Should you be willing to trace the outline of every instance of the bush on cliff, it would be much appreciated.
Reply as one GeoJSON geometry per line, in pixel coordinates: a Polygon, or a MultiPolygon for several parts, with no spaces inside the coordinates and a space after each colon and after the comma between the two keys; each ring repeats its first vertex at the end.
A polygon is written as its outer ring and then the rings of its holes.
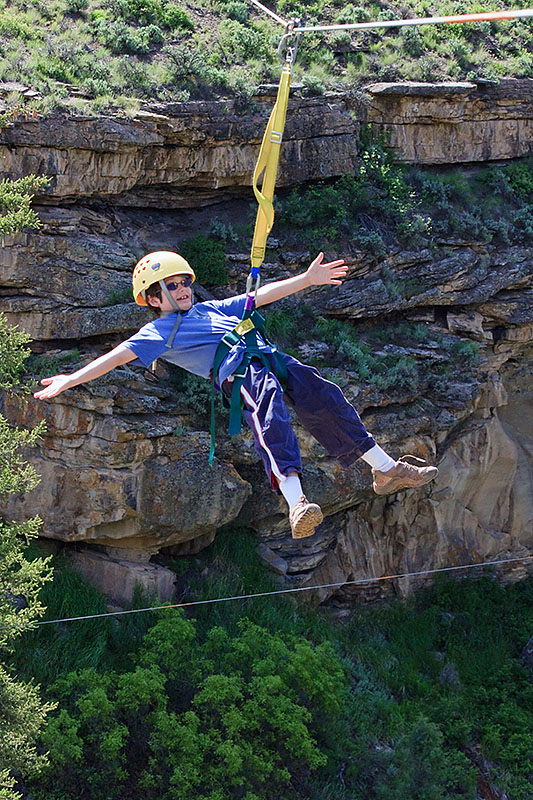
{"type": "MultiPolygon", "coordinates": [[[[430,168],[418,169],[396,163],[394,152],[381,141],[370,141],[363,135],[360,155],[363,164],[355,174],[328,181],[318,182],[291,190],[278,204],[278,223],[290,238],[313,249],[323,249],[325,245],[345,251],[353,246],[369,253],[378,261],[389,250],[401,246],[411,249],[438,248],[438,238],[446,237],[469,242],[473,240],[507,244],[529,244],[533,228],[533,159],[527,158],[516,164],[451,170],[444,174],[430,168]]],[[[411,288],[406,284],[401,293],[408,297],[411,288]]]]}
{"type": "MultiPolygon", "coordinates": [[[[179,101],[187,97],[227,96],[250,97],[259,83],[275,80],[280,73],[275,50],[283,29],[249,4],[236,0],[189,0],[186,6],[173,0],[58,0],[53,3],[0,0],[0,35],[2,39],[1,81],[26,82],[41,92],[41,98],[28,100],[22,93],[17,102],[46,110],[60,105],[67,109],[91,106],[96,110],[98,100],[125,107],[132,98],[179,101]],[[82,97],[70,95],[65,83],[70,83],[91,96],[82,97]],[[178,76],[180,58],[189,60],[189,69],[178,76]],[[70,50],[68,64],[62,64],[60,52],[70,50]],[[143,81],[132,80],[132,65],[137,74],[143,73],[143,81]]],[[[503,76],[531,77],[533,73],[533,34],[528,20],[507,22],[430,26],[400,31],[369,30],[353,32],[305,33],[301,40],[294,74],[310,93],[321,93],[327,88],[350,90],[378,80],[498,80],[503,76]]],[[[412,0],[400,4],[389,0],[363,8],[349,4],[338,10],[320,0],[280,2],[274,8],[288,20],[294,15],[309,21],[332,22],[465,13],[464,5],[453,0],[445,5],[412,0]]],[[[500,0],[486,0],[482,10],[499,10],[500,0]]],[[[509,5],[519,7],[519,0],[509,5]]]]}
{"type": "Polygon", "coordinates": [[[179,243],[179,252],[193,265],[198,281],[207,286],[224,286],[230,281],[225,264],[225,247],[223,241],[218,237],[199,234],[179,243]]]}
{"type": "MultiPolygon", "coordinates": [[[[11,661],[14,644],[45,611],[39,596],[40,589],[52,578],[48,558],[27,559],[27,544],[39,534],[40,522],[38,517],[19,523],[8,520],[0,513],[0,796],[1,800],[18,800],[21,796],[15,789],[15,777],[35,775],[46,762],[46,757],[36,749],[36,742],[48,712],[54,708],[54,704],[41,702],[38,686],[18,680],[11,661]]],[[[31,431],[21,430],[11,426],[5,417],[0,414],[0,504],[11,495],[31,490],[39,482],[36,472],[23,458],[24,449],[35,445],[44,430],[43,424],[31,431]]],[[[31,175],[16,181],[5,179],[0,184],[0,237],[22,231],[27,227],[38,228],[40,223],[31,205],[34,190],[46,187],[50,179],[31,175]]],[[[30,339],[27,334],[8,324],[5,316],[0,313],[0,392],[10,392],[19,384],[29,352],[26,346],[30,339]]]]}
{"type": "Polygon", "coordinates": [[[3,240],[6,235],[23,231],[27,228],[36,229],[40,228],[41,224],[37,214],[31,207],[31,201],[34,193],[38,190],[44,190],[50,182],[49,178],[45,176],[38,177],[31,175],[15,180],[5,179],[0,182],[0,239],[3,240]]]}

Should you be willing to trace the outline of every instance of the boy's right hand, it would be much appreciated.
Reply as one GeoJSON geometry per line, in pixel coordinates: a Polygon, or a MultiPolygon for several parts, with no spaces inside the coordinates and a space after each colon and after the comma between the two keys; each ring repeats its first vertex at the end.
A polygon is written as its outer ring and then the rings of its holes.
{"type": "Polygon", "coordinates": [[[44,378],[40,381],[46,388],[34,393],[34,397],[41,400],[49,399],[57,395],[63,391],[71,387],[71,376],[67,375],[57,375],[50,377],[44,378]]]}

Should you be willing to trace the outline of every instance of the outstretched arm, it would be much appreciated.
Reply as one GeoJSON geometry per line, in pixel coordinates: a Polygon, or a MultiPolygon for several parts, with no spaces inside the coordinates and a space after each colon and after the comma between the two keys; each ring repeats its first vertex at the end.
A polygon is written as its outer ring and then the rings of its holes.
{"type": "Polygon", "coordinates": [[[135,354],[124,345],[120,344],[111,351],[97,358],[79,370],[69,375],[62,374],[41,379],[41,382],[46,388],[34,393],[35,398],[43,400],[49,399],[68,389],[80,384],[90,381],[105,374],[114,368],[135,359],[135,354]]]}
{"type": "Polygon", "coordinates": [[[343,260],[338,260],[323,264],[324,254],[320,252],[305,272],[294,277],[271,283],[259,288],[256,299],[256,306],[266,305],[315,285],[341,285],[348,269],[343,260]]]}

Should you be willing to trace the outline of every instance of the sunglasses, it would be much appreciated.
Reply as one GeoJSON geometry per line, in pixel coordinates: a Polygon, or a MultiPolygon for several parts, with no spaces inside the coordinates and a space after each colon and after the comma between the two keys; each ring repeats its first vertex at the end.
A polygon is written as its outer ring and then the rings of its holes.
{"type": "Polygon", "coordinates": [[[192,279],[187,278],[177,281],[173,281],[166,284],[167,288],[171,291],[175,290],[181,287],[189,288],[192,284],[192,279]]]}

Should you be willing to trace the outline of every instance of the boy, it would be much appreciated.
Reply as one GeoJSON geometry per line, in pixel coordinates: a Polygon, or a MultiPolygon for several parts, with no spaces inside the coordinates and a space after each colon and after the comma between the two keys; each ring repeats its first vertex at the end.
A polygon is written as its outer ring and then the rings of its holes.
{"type": "MultiPolygon", "coordinates": [[[[411,456],[403,456],[396,462],[378,446],[364,427],[358,414],[337,386],[321,377],[318,371],[283,353],[277,353],[284,363],[287,372],[283,390],[273,371],[268,369],[264,362],[275,366],[273,348],[258,335],[260,357],[253,357],[246,370],[240,390],[246,421],[252,430],[257,451],[261,456],[273,490],[281,492],[288,504],[290,526],[294,539],[312,535],[323,517],[320,507],[306,499],[301,486],[301,457],[286,405],[290,403],[304,426],[342,466],[348,466],[360,457],[372,467],[374,492],[381,495],[424,485],[436,477],[438,470],[411,456]],[[418,465],[408,463],[407,458],[416,461],[418,465]]],[[[194,304],[193,289],[196,274],[184,258],[173,252],[159,251],[147,255],[136,265],[133,275],[133,292],[136,303],[153,309],[158,317],[111,351],[71,375],[58,375],[41,380],[46,388],[34,393],[37,399],[50,399],[65,390],[98,377],[125,363],[137,361],[148,367],[159,356],[195,374],[209,378],[217,349],[222,337],[234,330],[243,315],[246,295],[194,304]]],[[[321,285],[340,285],[348,270],[342,259],[324,264],[321,252],[304,273],[265,285],[257,291],[256,306],[263,306],[312,286],[321,285]]],[[[231,346],[215,377],[223,392],[229,396],[235,372],[241,363],[246,349],[242,339],[231,346]]]]}

